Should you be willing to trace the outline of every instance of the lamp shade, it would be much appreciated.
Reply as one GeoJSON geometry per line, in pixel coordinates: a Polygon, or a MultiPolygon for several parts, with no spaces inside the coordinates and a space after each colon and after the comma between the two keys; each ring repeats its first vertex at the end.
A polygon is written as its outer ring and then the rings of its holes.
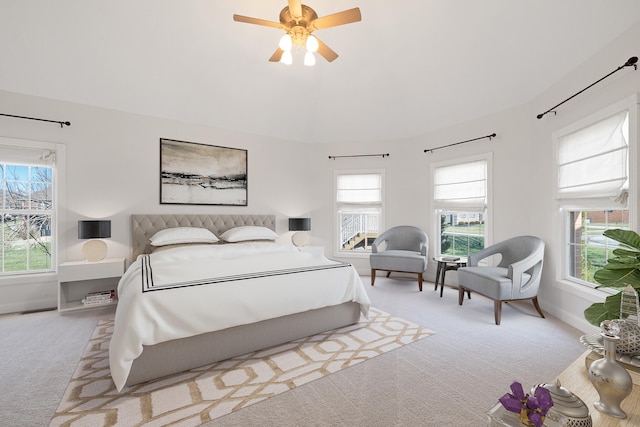
{"type": "Polygon", "coordinates": [[[111,238],[111,220],[82,220],[78,222],[78,239],[111,238]]]}
{"type": "Polygon", "coordinates": [[[289,218],[289,231],[307,231],[311,229],[311,218],[289,218]]]}

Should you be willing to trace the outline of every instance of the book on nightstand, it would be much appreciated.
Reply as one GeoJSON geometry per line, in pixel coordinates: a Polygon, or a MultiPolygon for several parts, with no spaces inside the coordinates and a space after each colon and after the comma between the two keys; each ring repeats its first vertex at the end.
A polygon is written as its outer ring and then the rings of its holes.
{"type": "Polygon", "coordinates": [[[460,257],[452,256],[444,256],[446,257],[442,257],[443,261],[451,261],[451,262],[460,260],[460,257]]]}
{"type": "Polygon", "coordinates": [[[106,291],[101,291],[88,293],[82,301],[83,305],[87,306],[94,305],[107,304],[112,303],[115,296],[115,290],[108,290],[106,291]]]}

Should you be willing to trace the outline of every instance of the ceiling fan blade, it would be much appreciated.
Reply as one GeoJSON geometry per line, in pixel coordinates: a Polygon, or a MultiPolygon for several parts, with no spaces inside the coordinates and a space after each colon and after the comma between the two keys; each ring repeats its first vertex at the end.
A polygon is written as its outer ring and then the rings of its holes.
{"type": "Polygon", "coordinates": [[[277,22],[271,21],[255,18],[234,14],[233,17],[234,21],[252,24],[271,27],[279,29],[284,29],[284,27],[281,23],[277,22]]]}
{"type": "Polygon", "coordinates": [[[323,57],[329,62],[331,62],[338,58],[338,54],[330,48],[323,42],[314,35],[316,38],[318,42],[319,46],[317,52],[319,54],[323,57]]]}
{"type": "Polygon", "coordinates": [[[315,19],[310,24],[311,30],[318,30],[337,26],[351,23],[356,22],[361,20],[361,14],[359,8],[354,8],[340,12],[315,19]]]}
{"type": "Polygon", "coordinates": [[[301,0],[288,0],[289,14],[295,19],[300,19],[302,16],[302,7],[301,0]]]}
{"type": "Polygon", "coordinates": [[[284,52],[285,51],[277,47],[277,49],[270,58],[269,61],[272,62],[279,62],[284,52]]]}

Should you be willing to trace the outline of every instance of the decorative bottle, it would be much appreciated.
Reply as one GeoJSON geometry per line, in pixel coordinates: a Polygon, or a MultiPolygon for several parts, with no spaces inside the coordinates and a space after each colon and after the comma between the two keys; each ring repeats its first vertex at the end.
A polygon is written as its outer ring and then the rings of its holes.
{"type": "Polygon", "coordinates": [[[631,376],[624,367],[618,363],[615,356],[616,352],[616,344],[619,339],[618,335],[620,331],[619,327],[615,322],[607,320],[601,323],[602,335],[604,342],[604,357],[591,363],[589,369],[589,378],[599,395],[599,401],[594,402],[594,407],[598,410],[606,414],[617,418],[624,419],[627,415],[620,406],[622,401],[631,393],[633,385],[631,376]]]}

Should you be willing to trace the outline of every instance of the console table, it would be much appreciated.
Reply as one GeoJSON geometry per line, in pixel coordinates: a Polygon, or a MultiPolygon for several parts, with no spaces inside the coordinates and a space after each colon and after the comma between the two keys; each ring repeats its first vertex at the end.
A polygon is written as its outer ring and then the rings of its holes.
{"type": "Polygon", "coordinates": [[[598,393],[590,382],[586,365],[591,363],[594,359],[599,359],[601,356],[591,354],[591,350],[588,350],[564,370],[558,377],[563,387],[565,387],[583,400],[585,404],[589,407],[589,411],[592,418],[594,427],[625,427],[640,426],[640,373],[628,370],[633,380],[633,389],[631,394],[623,401],[621,406],[628,416],[626,419],[620,419],[609,416],[601,412],[594,408],[593,403],[599,399],[598,393]]]}

